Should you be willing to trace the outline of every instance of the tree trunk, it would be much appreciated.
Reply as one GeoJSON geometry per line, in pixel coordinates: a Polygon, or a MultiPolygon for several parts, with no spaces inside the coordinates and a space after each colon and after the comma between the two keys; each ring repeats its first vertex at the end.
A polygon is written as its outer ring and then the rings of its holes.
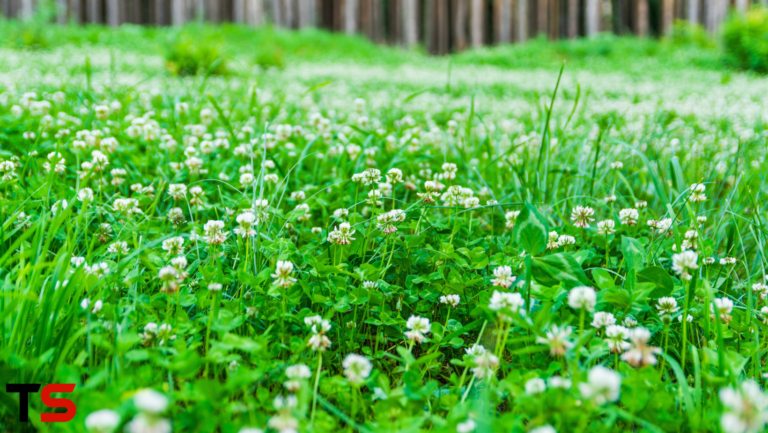
{"type": "Polygon", "coordinates": [[[735,7],[736,11],[742,14],[746,13],[748,9],[749,5],[749,0],[735,0],[735,7]]]}
{"type": "Polygon", "coordinates": [[[483,0],[470,0],[470,43],[472,47],[479,47],[483,45],[484,35],[484,10],[483,8],[484,4],[483,0]]]}
{"type": "Polygon", "coordinates": [[[23,20],[28,20],[32,18],[34,14],[34,7],[33,0],[21,0],[21,5],[19,17],[23,20]]]}
{"type": "Polygon", "coordinates": [[[529,35],[529,0],[517,0],[517,42],[523,42],[527,40],[529,35]]]}
{"type": "Polygon", "coordinates": [[[466,0],[454,0],[454,27],[453,31],[454,41],[454,49],[457,51],[461,51],[467,48],[467,37],[466,33],[467,21],[467,5],[466,0]]]}
{"type": "Polygon", "coordinates": [[[636,23],[636,31],[639,36],[647,36],[649,28],[649,21],[648,0],[637,0],[636,23]]]}
{"type": "Polygon", "coordinates": [[[663,35],[667,35],[671,33],[674,17],[674,0],[662,0],[662,18],[661,27],[663,35]]]}
{"type": "Polygon", "coordinates": [[[121,6],[119,0],[107,0],[106,5],[106,19],[109,26],[115,27],[121,25],[121,6]]]}
{"type": "Polygon", "coordinates": [[[537,28],[536,30],[538,34],[547,34],[548,25],[548,0],[537,0],[537,28]]]}
{"type": "Polygon", "coordinates": [[[344,29],[345,33],[350,34],[355,34],[358,30],[359,0],[344,0],[344,29]]]}
{"type": "Polygon", "coordinates": [[[494,7],[495,21],[494,19],[495,31],[495,38],[497,43],[506,44],[510,43],[512,40],[512,0],[495,0],[494,7]]]}
{"type": "Polygon", "coordinates": [[[264,20],[265,16],[263,0],[246,0],[247,10],[247,21],[248,25],[255,26],[260,26],[264,24],[264,20]]]}
{"type": "Polygon", "coordinates": [[[699,24],[700,8],[700,0],[688,0],[687,5],[687,19],[690,23],[699,24]]]}
{"type": "Polygon", "coordinates": [[[418,5],[417,0],[402,0],[402,16],[404,35],[404,44],[409,47],[416,45],[419,39],[418,28],[418,5]]]}
{"type": "Polygon", "coordinates": [[[578,27],[579,5],[579,0],[567,0],[567,33],[568,37],[572,39],[578,37],[578,27]]]}
{"type": "Polygon", "coordinates": [[[310,27],[315,25],[314,15],[315,11],[315,5],[313,1],[309,0],[298,0],[298,28],[310,27]]]}
{"type": "Polygon", "coordinates": [[[587,36],[593,36],[597,34],[600,30],[601,11],[600,4],[600,0],[585,0],[585,32],[587,36]]]}

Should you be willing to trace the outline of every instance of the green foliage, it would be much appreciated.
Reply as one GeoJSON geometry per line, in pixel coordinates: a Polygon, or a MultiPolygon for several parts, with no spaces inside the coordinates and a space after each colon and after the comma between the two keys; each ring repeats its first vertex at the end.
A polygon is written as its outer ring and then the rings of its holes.
{"type": "Polygon", "coordinates": [[[763,74],[768,73],[768,9],[756,7],[749,10],[746,15],[732,14],[728,21],[723,25],[722,33],[726,64],[739,69],[748,70],[763,74]]]}
{"type": "Polygon", "coordinates": [[[190,28],[178,33],[167,45],[165,57],[169,71],[176,75],[183,76],[202,74],[223,75],[227,74],[226,59],[221,48],[221,43],[209,32],[205,32],[203,28],[190,28]]]}
{"type": "MultiPolygon", "coordinates": [[[[273,433],[286,426],[301,432],[519,432],[665,432],[710,432],[724,420],[754,416],[755,432],[764,430],[764,384],[768,309],[765,298],[765,162],[765,80],[735,71],[730,82],[693,64],[715,52],[694,33],[661,41],[615,38],[497,47],[441,58],[374,45],[360,37],[232,26],[84,28],[49,26],[46,49],[29,51],[5,39],[0,70],[0,399],[0,431],[86,432],[85,418],[99,410],[113,410],[119,425],[105,431],[140,431],[140,421],[172,422],[173,431],[238,433],[251,426],[273,433]],[[78,414],[69,424],[40,424],[41,399],[31,397],[32,424],[17,425],[18,396],[1,392],[4,382],[74,383],[78,414]],[[147,388],[169,403],[155,414],[139,403],[147,388]],[[552,92],[564,57],[568,62],[553,106],[552,92]],[[219,59],[227,59],[225,75],[209,72],[219,59]],[[181,76],[167,73],[169,46],[176,50],[172,66],[181,76]],[[727,395],[755,400],[728,403],[727,395]],[[686,263],[680,250],[696,251],[686,263]]],[[[22,26],[3,22],[3,30],[22,26]]]]}

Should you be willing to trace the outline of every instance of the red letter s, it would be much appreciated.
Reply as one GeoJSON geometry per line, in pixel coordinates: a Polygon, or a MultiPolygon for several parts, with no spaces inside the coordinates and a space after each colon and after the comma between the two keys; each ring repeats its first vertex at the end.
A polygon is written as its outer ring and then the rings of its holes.
{"type": "Polygon", "coordinates": [[[55,399],[50,397],[50,394],[55,392],[68,393],[74,392],[75,384],[49,384],[43,388],[41,396],[43,404],[50,408],[65,408],[68,410],[63,413],[41,413],[41,422],[66,422],[72,420],[76,414],[76,406],[71,400],[61,398],[55,399]]]}

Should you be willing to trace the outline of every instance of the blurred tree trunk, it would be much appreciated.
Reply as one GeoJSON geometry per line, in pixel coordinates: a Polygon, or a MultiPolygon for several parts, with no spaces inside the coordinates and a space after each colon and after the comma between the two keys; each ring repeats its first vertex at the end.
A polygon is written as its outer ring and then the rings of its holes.
{"type": "Polygon", "coordinates": [[[639,36],[647,36],[649,32],[649,17],[648,0],[637,0],[636,21],[636,31],[639,36]]]}
{"type": "Polygon", "coordinates": [[[662,0],[661,23],[662,34],[666,35],[670,34],[672,28],[674,17],[674,0],[662,0]]]}
{"type": "Polygon", "coordinates": [[[349,34],[353,34],[357,32],[358,28],[357,24],[359,13],[359,0],[344,0],[344,29],[345,33],[349,34]]]}
{"type": "Polygon", "coordinates": [[[601,10],[600,4],[600,0],[585,0],[585,32],[587,36],[593,36],[597,34],[600,30],[601,10]]]}
{"type": "Polygon", "coordinates": [[[247,20],[248,25],[255,26],[259,26],[264,24],[265,20],[264,4],[263,0],[246,0],[247,20]]]}
{"type": "Polygon", "coordinates": [[[241,24],[245,22],[245,0],[233,0],[233,22],[241,24]]]}
{"type": "Polygon", "coordinates": [[[506,44],[512,42],[512,0],[494,0],[494,16],[495,40],[497,43],[506,44]]]}
{"type": "Polygon", "coordinates": [[[106,12],[107,24],[113,27],[121,25],[121,5],[119,0],[106,0],[106,12]]]}
{"type": "Polygon", "coordinates": [[[419,42],[418,25],[418,5],[417,0],[402,0],[402,18],[404,30],[404,42],[406,46],[410,47],[415,45],[419,42]]]}
{"type": "Polygon", "coordinates": [[[699,24],[700,8],[700,0],[687,0],[687,19],[690,23],[699,24]]]}
{"type": "Polygon", "coordinates": [[[579,0],[567,0],[567,33],[568,37],[572,39],[578,37],[578,32],[579,0]]]}
{"type": "Polygon", "coordinates": [[[484,4],[483,0],[470,0],[470,43],[472,47],[479,47],[483,45],[484,39],[484,4]]]}
{"type": "Polygon", "coordinates": [[[467,46],[467,36],[466,32],[467,22],[467,0],[453,0],[454,8],[454,27],[453,31],[454,41],[454,49],[457,51],[463,51],[467,46]]]}
{"type": "Polygon", "coordinates": [[[301,28],[314,26],[315,24],[314,16],[315,12],[315,3],[311,0],[298,0],[298,27],[301,28]]]}
{"type": "Polygon", "coordinates": [[[449,53],[450,47],[449,32],[449,0],[435,0],[435,13],[436,29],[435,36],[437,40],[436,48],[438,54],[444,55],[449,53]]]}
{"type": "Polygon", "coordinates": [[[527,40],[529,35],[529,0],[517,0],[517,42],[523,42],[527,40]]]}
{"type": "Polygon", "coordinates": [[[28,20],[32,18],[34,14],[34,7],[33,0],[21,0],[21,6],[19,16],[21,20],[28,20]]]}
{"type": "Polygon", "coordinates": [[[537,0],[537,28],[536,30],[537,34],[547,34],[548,25],[548,0],[537,0]]]}

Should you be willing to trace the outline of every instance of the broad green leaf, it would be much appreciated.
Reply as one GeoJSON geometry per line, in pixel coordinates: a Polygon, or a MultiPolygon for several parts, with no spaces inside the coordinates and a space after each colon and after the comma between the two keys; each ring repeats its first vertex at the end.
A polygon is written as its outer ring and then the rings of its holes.
{"type": "Polygon", "coordinates": [[[640,270],[644,265],[646,253],[644,246],[636,239],[631,237],[623,236],[621,248],[627,266],[627,270],[631,269],[640,270]]]}
{"type": "Polygon", "coordinates": [[[658,298],[671,295],[671,294],[674,289],[674,282],[672,278],[666,270],[660,267],[654,266],[650,266],[636,273],[638,282],[654,283],[655,287],[650,296],[653,298],[658,298]]]}
{"type": "Polygon", "coordinates": [[[605,290],[615,286],[614,279],[609,272],[604,269],[594,269],[592,272],[592,276],[598,288],[605,290]]]}
{"type": "Polygon", "coordinates": [[[567,253],[558,253],[542,257],[533,258],[532,263],[532,275],[535,281],[546,286],[553,286],[559,283],[568,288],[585,285],[590,286],[592,285],[581,267],[571,254],[567,253]]]}
{"type": "Polygon", "coordinates": [[[545,218],[532,204],[526,203],[516,220],[513,233],[514,239],[518,246],[533,256],[537,256],[546,250],[548,231],[548,226],[545,218]]]}

